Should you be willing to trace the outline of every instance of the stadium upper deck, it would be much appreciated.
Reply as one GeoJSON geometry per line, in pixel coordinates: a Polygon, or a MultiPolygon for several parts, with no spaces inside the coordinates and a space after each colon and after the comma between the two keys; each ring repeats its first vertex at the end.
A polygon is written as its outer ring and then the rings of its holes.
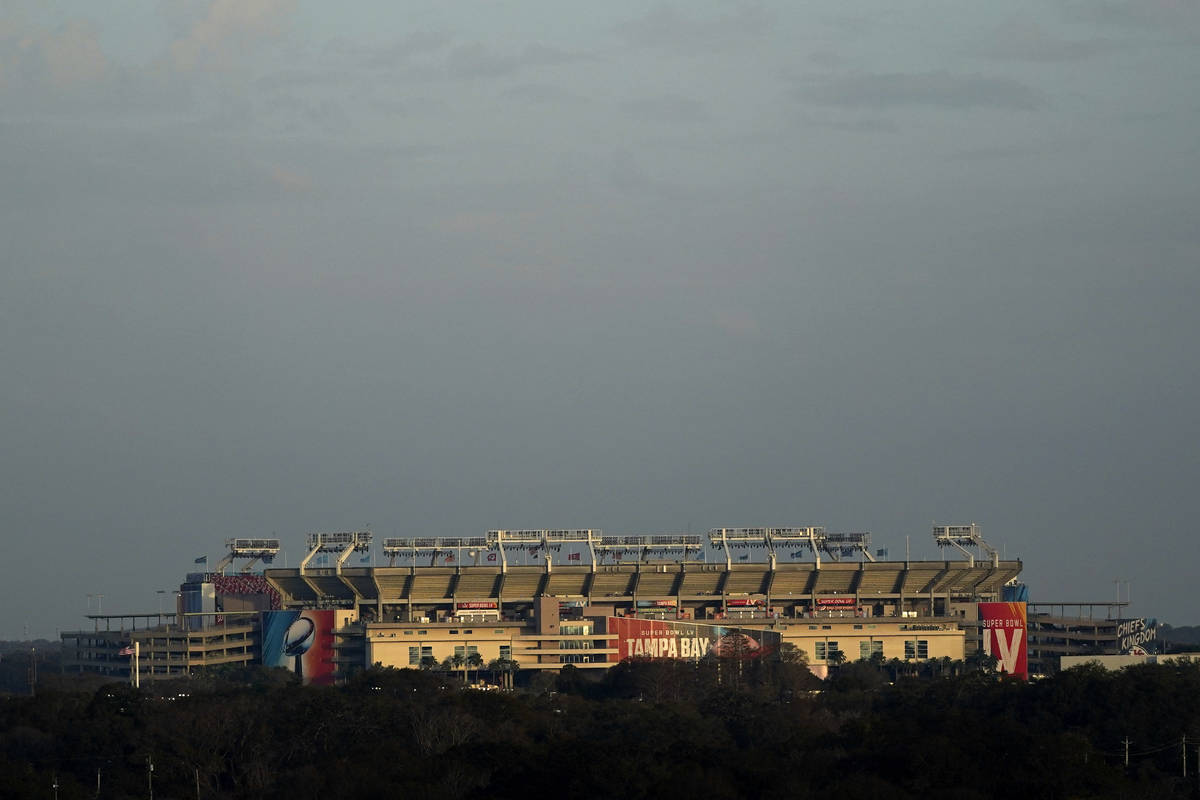
{"type": "Polygon", "coordinates": [[[949,615],[951,602],[998,598],[1004,584],[1021,574],[1021,561],[998,560],[985,562],[956,561],[812,562],[764,564],[719,564],[685,561],[582,565],[437,566],[361,567],[317,567],[265,570],[265,578],[280,594],[285,607],[355,607],[380,620],[435,615],[435,611],[494,610],[505,616],[526,610],[539,596],[590,605],[605,604],[619,609],[674,608],[700,619],[754,607],[792,617],[825,610],[844,609],[874,616],[901,616],[915,612],[922,616],[949,615]]]}

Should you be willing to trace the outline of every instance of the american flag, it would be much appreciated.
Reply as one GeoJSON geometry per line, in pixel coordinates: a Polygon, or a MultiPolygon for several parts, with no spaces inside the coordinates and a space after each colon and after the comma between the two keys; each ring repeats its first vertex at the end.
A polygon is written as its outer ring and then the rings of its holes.
{"type": "Polygon", "coordinates": [[[134,647],[131,645],[129,645],[124,647],[118,651],[118,655],[123,656],[130,656],[134,654],[134,647]]]}
{"type": "Polygon", "coordinates": [[[581,554],[577,552],[568,554],[568,560],[581,560],[581,554]]]}

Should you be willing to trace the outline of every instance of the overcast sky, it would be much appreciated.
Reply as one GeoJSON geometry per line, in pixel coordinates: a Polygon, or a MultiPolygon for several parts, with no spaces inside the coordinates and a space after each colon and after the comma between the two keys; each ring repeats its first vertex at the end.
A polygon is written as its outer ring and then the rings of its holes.
{"type": "Polygon", "coordinates": [[[1133,611],[1175,624],[1200,623],[1194,516],[1200,481],[1200,313],[1200,5],[1190,0],[963,2],[362,2],[349,6],[304,0],[118,0],[1,1],[0,15],[0,512],[6,568],[0,586],[0,639],[78,628],[97,593],[106,612],[153,610],[203,553],[215,562],[227,537],[279,535],[295,566],[306,531],[370,528],[379,536],[480,535],[489,528],[593,527],[620,534],[806,524],[873,532],[875,545],[933,558],[932,522],[977,522],[1006,556],[1023,558],[1033,601],[1115,600],[1114,578],[1132,581],[1133,611]]]}

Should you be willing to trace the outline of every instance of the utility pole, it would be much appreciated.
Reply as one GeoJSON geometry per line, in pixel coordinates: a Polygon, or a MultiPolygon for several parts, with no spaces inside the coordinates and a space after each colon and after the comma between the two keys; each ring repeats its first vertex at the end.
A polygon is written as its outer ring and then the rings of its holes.
{"type": "Polygon", "coordinates": [[[194,771],[195,777],[196,799],[200,800],[200,793],[199,772],[197,766],[194,771]]]}
{"type": "Polygon", "coordinates": [[[1127,736],[1124,740],[1124,763],[1125,767],[1129,767],[1129,751],[1130,741],[1127,736]]]}
{"type": "Polygon", "coordinates": [[[152,756],[148,755],[146,760],[147,766],[149,800],[153,800],[153,775],[154,767],[152,759],[152,756]]]}
{"type": "Polygon", "coordinates": [[[1186,733],[1182,737],[1182,777],[1186,779],[1187,775],[1187,761],[1186,738],[1186,733]]]}

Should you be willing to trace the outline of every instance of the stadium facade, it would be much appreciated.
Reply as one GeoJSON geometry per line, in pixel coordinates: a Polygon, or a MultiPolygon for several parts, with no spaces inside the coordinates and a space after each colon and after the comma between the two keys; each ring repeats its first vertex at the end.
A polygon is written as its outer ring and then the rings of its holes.
{"type": "Polygon", "coordinates": [[[960,559],[890,561],[870,548],[870,534],[833,534],[817,527],[712,529],[706,537],[686,535],[608,537],[595,530],[492,531],[480,538],[384,539],[382,551],[388,566],[363,565],[374,557],[370,532],[310,533],[305,557],[297,567],[250,570],[258,560],[272,561],[279,552],[279,540],[228,540],[229,554],[213,571],[191,574],[180,589],[175,615],[92,616],[94,630],[63,633],[67,668],[128,677],[134,669],[142,680],[183,675],[223,664],[268,663],[295,669],[313,683],[337,682],[368,666],[418,667],[444,663],[516,663],[521,670],[606,669],[626,658],[772,657],[791,646],[803,651],[815,673],[822,674],[833,664],[873,657],[911,662],[932,659],[961,659],[992,641],[980,610],[1004,600],[1004,588],[1021,573],[1021,561],[1000,559],[971,525],[934,528],[937,545],[962,552],[960,559]],[[238,559],[251,562],[234,574],[224,574],[238,559]],[[120,653],[137,644],[137,663],[120,653]]]}

